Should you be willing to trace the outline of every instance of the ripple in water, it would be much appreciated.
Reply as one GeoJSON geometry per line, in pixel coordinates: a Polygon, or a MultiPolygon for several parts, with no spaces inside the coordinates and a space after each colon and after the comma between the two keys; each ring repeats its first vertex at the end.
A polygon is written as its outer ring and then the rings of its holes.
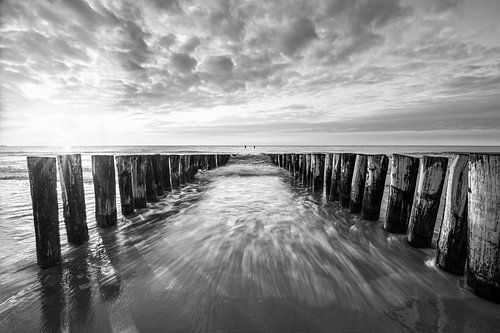
{"type": "Polygon", "coordinates": [[[93,219],[93,203],[87,204],[91,236],[90,244],[77,248],[66,245],[62,267],[41,271],[29,264],[23,273],[2,274],[2,282],[15,287],[14,295],[2,295],[0,309],[1,331],[10,331],[22,327],[26,330],[113,331],[332,331],[419,331],[494,330],[500,323],[500,307],[476,297],[463,287],[463,279],[438,271],[433,262],[434,250],[412,249],[402,236],[385,234],[379,222],[367,222],[296,184],[287,172],[270,164],[267,158],[259,156],[239,156],[224,167],[198,175],[194,183],[172,193],[131,219],[122,219],[116,229],[98,230],[93,219]]]}

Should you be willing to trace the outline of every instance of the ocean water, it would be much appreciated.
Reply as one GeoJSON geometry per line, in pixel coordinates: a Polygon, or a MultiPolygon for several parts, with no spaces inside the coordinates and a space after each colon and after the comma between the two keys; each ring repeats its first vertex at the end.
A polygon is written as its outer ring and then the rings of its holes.
{"type": "Polygon", "coordinates": [[[404,236],[387,234],[382,228],[387,199],[384,195],[380,222],[368,222],[295,182],[288,172],[273,165],[263,153],[282,152],[336,152],[432,154],[448,155],[454,152],[500,152],[500,147],[376,147],[323,146],[309,147],[274,146],[256,147],[139,146],[131,147],[0,147],[0,332],[34,331],[147,332],[155,331],[186,332],[190,331],[245,332],[342,331],[379,332],[494,332],[500,327],[500,306],[476,297],[465,285],[463,278],[442,272],[434,264],[435,250],[410,248],[404,236]],[[158,203],[151,204],[131,218],[120,216],[117,227],[104,230],[96,228],[90,155],[96,153],[216,153],[234,153],[228,165],[197,175],[193,182],[169,193],[158,203]],[[60,219],[63,262],[59,267],[41,270],[36,265],[33,222],[26,164],[26,155],[55,155],[69,152],[81,152],[90,239],[86,245],[78,247],[67,244],[61,210],[60,219]]]}

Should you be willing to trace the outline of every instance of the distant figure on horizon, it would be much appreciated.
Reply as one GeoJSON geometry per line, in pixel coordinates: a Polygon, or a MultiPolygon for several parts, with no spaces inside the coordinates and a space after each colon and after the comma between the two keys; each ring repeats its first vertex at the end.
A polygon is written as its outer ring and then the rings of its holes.
{"type": "Polygon", "coordinates": [[[255,146],[252,147],[255,149],[255,146]]]}
{"type": "Polygon", "coordinates": [[[246,145],[244,147],[246,150],[246,145]]]}

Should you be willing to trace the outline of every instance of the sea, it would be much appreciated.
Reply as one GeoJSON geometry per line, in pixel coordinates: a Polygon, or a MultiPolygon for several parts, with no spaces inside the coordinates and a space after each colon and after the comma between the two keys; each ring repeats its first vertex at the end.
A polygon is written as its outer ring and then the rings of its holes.
{"type": "MultiPolygon", "coordinates": [[[[273,165],[267,153],[340,152],[450,156],[455,153],[483,152],[500,154],[500,146],[479,147],[467,146],[252,146],[108,146],[86,147],[22,147],[0,146],[0,332],[497,332],[500,326],[500,306],[475,296],[462,277],[443,272],[435,265],[435,249],[416,249],[408,245],[405,235],[389,234],[383,230],[387,201],[388,176],[379,221],[370,222],[303,186],[287,171],[273,165]],[[94,215],[94,198],[91,168],[91,154],[232,154],[229,163],[216,169],[198,173],[193,181],[169,192],[158,202],[149,204],[131,217],[121,216],[118,197],[118,225],[107,229],[97,228],[94,215]],[[80,247],[67,244],[59,185],[60,229],[63,261],[59,266],[41,270],[36,263],[35,239],[26,156],[54,156],[69,153],[82,153],[84,187],[90,240],[80,247]]],[[[442,216],[442,206],[435,232],[437,236],[442,216]]]]}

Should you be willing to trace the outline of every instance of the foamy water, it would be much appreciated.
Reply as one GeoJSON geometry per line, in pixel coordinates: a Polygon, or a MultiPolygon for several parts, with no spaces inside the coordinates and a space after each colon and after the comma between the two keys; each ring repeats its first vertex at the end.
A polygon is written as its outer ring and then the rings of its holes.
{"type": "MultiPolygon", "coordinates": [[[[419,331],[423,332],[494,331],[500,326],[500,306],[478,298],[465,287],[463,279],[440,271],[434,264],[434,250],[411,249],[404,236],[387,234],[382,228],[383,221],[369,222],[297,184],[287,172],[273,165],[266,156],[254,155],[233,157],[228,165],[196,176],[195,181],[173,192],[129,220],[121,217],[117,227],[104,230],[96,228],[89,155],[83,155],[84,175],[90,242],[78,248],[67,244],[61,215],[61,237],[63,248],[63,264],[59,267],[41,270],[36,266],[29,186],[23,167],[24,156],[3,156],[2,167],[9,164],[21,177],[1,180],[0,185],[0,331],[101,331],[105,332],[196,331],[284,331],[419,331]]],[[[385,213],[385,197],[381,216],[385,213]]]]}

